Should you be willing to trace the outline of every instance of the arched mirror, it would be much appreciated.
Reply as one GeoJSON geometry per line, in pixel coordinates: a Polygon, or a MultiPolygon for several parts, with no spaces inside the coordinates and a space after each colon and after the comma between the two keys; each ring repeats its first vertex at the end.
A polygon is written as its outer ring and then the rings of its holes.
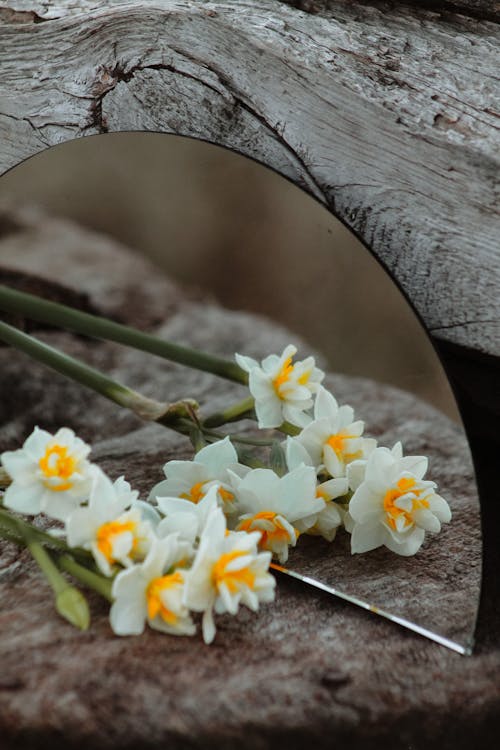
{"type": "MultiPolygon", "coordinates": [[[[428,487],[412,495],[409,486],[379,488],[385,535],[354,550],[354,529],[360,518],[344,519],[360,482],[346,486],[326,499],[341,514],[325,533],[306,525],[290,549],[285,566],[375,610],[382,610],[464,653],[471,650],[479,598],[482,553],[478,494],[467,439],[446,374],[422,324],[392,278],[361,242],[318,202],[270,169],[232,152],[201,141],[157,134],[125,133],[83,139],[50,149],[18,165],[0,179],[0,283],[234,361],[235,352],[253,359],[255,368],[270,354],[281,355],[290,343],[298,348],[297,361],[313,356],[325,376],[322,383],[340,407],[351,406],[354,412],[336,434],[361,420],[365,429],[348,458],[333,446],[345,464],[336,470],[326,467],[323,448],[315,465],[321,482],[347,477],[347,464],[368,460],[373,450],[385,449],[382,458],[400,466],[393,482],[408,480],[396,443],[401,442],[405,456],[426,456],[430,462],[423,482],[430,480],[451,511],[450,519],[442,509],[430,519],[428,487]],[[422,535],[415,550],[393,541],[415,523],[415,510],[420,511],[422,535]]],[[[141,423],[137,417],[4,346],[0,351],[1,414],[0,451],[16,449],[36,423],[52,432],[66,425],[94,445],[94,454],[114,479],[123,474],[145,497],[163,477],[163,464],[194,457],[190,442],[158,425],[141,423]]],[[[245,388],[107,341],[95,341],[11,314],[9,321],[152,398],[174,401],[189,397],[199,402],[203,417],[229,409],[249,394],[245,388]]],[[[313,638],[313,612],[340,644],[351,616],[340,601],[312,590],[297,603],[297,586],[280,574],[278,607],[259,622],[270,638],[274,626],[290,630],[311,626],[301,637],[313,638]]],[[[287,455],[284,442],[271,463],[271,446],[251,446],[252,437],[258,436],[255,422],[248,418],[216,426],[223,434],[239,434],[242,462],[273,468],[286,474],[308,459],[287,455]]],[[[363,637],[371,638],[378,621],[375,615],[361,614],[363,637]]],[[[327,419],[332,400],[315,415],[309,408],[309,421],[327,419]]],[[[259,439],[285,440],[286,435],[268,428],[259,439]]],[[[315,437],[310,435],[301,444],[312,457],[315,437]]],[[[390,636],[401,649],[405,639],[395,627],[390,636]]],[[[223,637],[231,637],[232,626],[222,626],[223,637]]],[[[300,444],[300,427],[289,436],[300,444]]],[[[3,567],[14,564],[5,552],[3,567]]]]}

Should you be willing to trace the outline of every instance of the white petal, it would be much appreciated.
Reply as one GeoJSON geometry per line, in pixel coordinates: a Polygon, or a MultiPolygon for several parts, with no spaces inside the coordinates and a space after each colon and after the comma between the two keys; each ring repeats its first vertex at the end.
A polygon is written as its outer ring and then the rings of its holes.
{"type": "MultiPolygon", "coordinates": [[[[285,420],[296,426],[303,428],[310,424],[312,420],[311,416],[301,409],[295,407],[284,401],[283,408],[283,416],[285,420]]],[[[305,409],[309,408],[310,403],[306,402],[303,407],[305,409]]]]}
{"type": "Polygon", "coordinates": [[[35,477],[35,473],[37,466],[31,458],[30,459],[22,449],[15,451],[8,451],[1,454],[0,460],[5,470],[14,482],[19,482],[25,485],[32,483],[35,477]]]}
{"type": "Polygon", "coordinates": [[[282,410],[281,403],[278,398],[272,398],[265,401],[256,400],[255,405],[255,410],[258,422],[258,426],[262,429],[267,428],[275,428],[280,426],[284,420],[282,410]]]}
{"type": "Polygon", "coordinates": [[[203,448],[196,454],[194,461],[205,466],[211,478],[219,478],[229,465],[237,463],[238,459],[237,453],[228,435],[227,437],[203,448]]]}
{"type": "Polygon", "coordinates": [[[385,492],[390,482],[391,472],[396,464],[395,460],[391,452],[387,449],[383,447],[379,447],[372,452],[367,461],[365,479],[374,490],[385,492]]]}
{"type": "Polygon", "coordinates": [[[249,372],[254,368],[259,366],[258,363],[255,359],[236,353],[235,355],[235,359],[237,363],[241,368],[247,372],[249,372]]]}
{"type": "Polygon", "coordinates": [[[391,451],[392,456],[396,459],[398,460],[402,458],[403,454],[403,450],[402,445],[400,441],[398,441],[393,447],[391,451]]]}
{"type": "Polygon", "coordinates": [[[351,551],[353,554],[366,552],[377,548],[384,544],[384,540],[385,536],[383,527],[379,524],[361,524],[356,523],[352,531],[351,542],[351,551]]]}
{"type": "Polygon", "coordinates": [[[322,386],[320,386],[317,392],[314,411],[315,420],[323,418],[332,420],[336,419],[338,412],[338,404],[334,396],[322,386]]]}
{"type": "Polygon", "coordinates": [[[349,486],[352,491],[356,491],[364,480],[366,471],[366,460],[355,460],[346,466],[346,473],[349,486]]]}
{"type": "Polygon", "coordinates": [[[65,522],[72,512],[78,507],[78,503],[68,491],[55,492],[51,490],[45,490],[40,501],[40,510],[48,516],[52,518],[65,522]]]}
{"type": "Polygon", "coordinates": [[[448,504],[444,498],[437,494],[433,493],[433,494],[427,497],[430,506],[430,510],[435,514],[440,521],[446,523],[450,521],[452,516],[450,508],[448,504]]]}
{"type": "Polygon", "coordinates": [[[29,515],[35,515],[41,512],[40,503],[43,491],[38,482],[27,486],[23,486],[13,482],[6,490],[3,500],[5,506],[17,512],[29,515]]]}
{"type": "Polygon", "coordinates": [[[319,485],[318,489],[330,500],[332,500],[347,494],[349,488],[347,478],[337,478],[335,479],[328,480],[319,485]]]}
{"type": "MultiPolygon", "coordinates": [[[[348,405],[343,405],[339,408],[338,419],[338,431],[340,431],[344,428],[352,424],[359,425],[359,422],[353,422],[354,418],[354,411],[352,407],[348,405]]],[[[364,428],[364,423],[361,421],[362,429],[364,428]]]]}
{"type": "Polygon", "coordinates": [[[250,373],[249,380],[249,389],[251,393],[257,401],[264,400],[270,398],[278,399],[274,386],[269,376],[264,373],[259,369],[255,369],[250,373]]]}
{"type": "Polygon", "coordinates": [[[295,439],[289,436],[286,441],[286,459],[288,468],[290,471],[302,464],[312,466],[313,464],[312,460],[308,452],[302,443],[295,439]]]}
{"type": "Polygon", "coordinates": [[[412,556],[418,551],[422,544],[425,536],[425,530],[415,527],[409,535],[406,535],[399,545],[391,535],[387,534],[384,544],[390,550],[402,556],[412,556]]]}
{"type": "Polygon", "coordinates": [[[143,633],[145,627],[146,611],[146,605],[133,600],[123,598],[114,602],[110,611],[110,623],[113,630],[117,635],[138,635],[143,633]]]}
{"type": "Polygon", "coordinates": [[[211,607],[204,612],[202,620],[202,629],[204,642],[208,644],[212,643],[214,639],[216,631],[215,625],[213,617],[213,612],[211,607]]]}
{"type": "Polygon", "coordinates": [[[231,595],[227,586],[223,581],[218,587],[218,591],[220,598],[217,602],[216,610],[220,613],[226,611],[230,614],[234,615],[237,613],[238,609],[239,598],[237,594],[231,595]]]}
{"type": "Polygon", "coordinates": [[[134,539],[133,535],[130,531],[126,531],[119,534],[113,535],[112,542],[112,557],[123,564],[124,558],[128,557],[132,549],[134,539]]]}
{"type": "Polygon", "coordinates": [[[48,432],[37,427],[35,427],[33,433],[28,437],[23,446],[23,448],[31,459],[37,463],[39,460],[45,453],[48,442],[52,440],[53,436],[48,432]]]}
{"type": "Polygon", "coordinates": [[[383,509],[381,496],[372,490],[368,484],[365,482],[358,487],[350,501],[349,506],[349,511],[354,521],[364,524],[370,520],[374,520],[376,516],[380,514],[383,509]]]}
{"type": "Polygon", "coordinates": [[[89,508],[101,515],[107,515],[109,519],[122,513],[127,506],[126,497],[117,497],[115,488],[108,476],[101,470],[95,467],[93,474],[92,487],[89,502],[89,508]],[[107,509],[109,513],[105,514],[103,509],[107,509]]]}
{"type": "Polygon", "coordinates": [[[129,598],[135,600],[140,600],[144,595],[146,584],[142,573],[143,565],[137,565],[130,569],[120,572],[113,581],[112,590],[112,595],[114,599],[123,598],[129,598]]]}
{"type": "Polygon", "coordinates": [[[96,518],[89,508],[78,508],[70,514],[66,521],[66,525],[67,541],[70,547],[81,546],[92,541],[99,526],[101,525],[100,520],[96,518]]]}
{"type": "Polygon", "coordinates": [[[440,522],[436,516],[429,510],[425,509],[416,510],[413,514],[413,519],[416,525],[421,528],[425,530],[430,532],[437,533],[441,530],[441,526],[440,522]]]}
{"type": "MultiPolygon", "coordinates": [[[[258,503],[261,510],[265,507],[267,499],[274,496],[277,493],[279,485],[279,477],[269,469],[262,469],[251,469],[241,481],[239,486],[240,496],[247,492],[252,493],[260,502],[258,503]]],[[[253,505],[249,510],[251,512],[253,509],[253,505]]]]}
{"type": "Polygon", "coordinates": [[[160,538],[176,532],[179,534],[179,538],[194,543],[198,533],[198,520],[195,514],[183,513],[173,513],[161,521],[157,528],[157,533],[160,538]]]}
{"type": "Polygon", "coordinates": [[[323,459],[327,470],[332,477],[341,477],[345,471],[345,467],[343,461],[338,457],[336,453],[330,445],[325,444],[323,450],[323,459]]]}
{"type": "Polygon", "coordinates": [[[160,515],[157,511],[151,504],[151,503],[139,500],[135,500],[132,504],[132,509],[138,509],[140,513],[141,518],[147,521],[151,524],[153,528],[156,528],[161,519],[160,515]]]}
{"type": "Polygon", "coordinates": [[[423,456],[407,456],[400,459],[399,464],[399,470],[402,471],[409,472],[419,480],[422,479],[426,472],[428,467],[428,459],[423,456]]]}
{"type": "MultiPolygon", "coordinates": [[[[177,480],[185,483],[190,486],[201,481],[206,481],[209,477],[205,467],[201,464],[192,461],[178,460],[173,460],[165,464],[163,468],[168,480],[177,480]]],[[[171,495],[174,493],[169,492],[165,492],[166,495],[171,495]]]]}
{"type": "Polygon", "coordinates": [[[195,512],[196,506],[192,501],[182,498],[174,497],[157,496],[158,507],[163,515],[168,515],[175,513],[191,513],[195,512]]]}

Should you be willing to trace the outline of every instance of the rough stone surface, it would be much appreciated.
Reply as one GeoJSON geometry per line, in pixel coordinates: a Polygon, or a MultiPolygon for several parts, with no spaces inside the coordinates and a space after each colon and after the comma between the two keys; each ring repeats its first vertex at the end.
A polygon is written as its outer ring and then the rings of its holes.
{"type": "MultiPolygon", "coordinates": [[[[0,660],[0,730],[4,748],[156,748],[270,748],[275,746],[328,748],[347,740],[352,748],[445,748],[494,747],[500,725],[499,650],[490,636],[473,657],[465,658],[357,609],[280,576],[276,603],[255,614],[243,609],[236,618],[220,617],[216,642],[209,648],[199,638],[174,638],[149,631],[133,639],[112,636],[104,603],[92,596],[92,628],[84,634],[76,631],[56,616],[46,585],[27,555],[4,543],[0,549],[0,660]]],[[[475,619],[481,558],[477,500],[468,450],[462,432],[442,415],[407,394],[366,380],[330,375],[328,382],[342,401],[350,401],[373,435],[386,445],[401,437],[408,452],[429,454],[432,474],[454,510],[454,520],[437,539],[429,539],[419,556],[406,560],[382,551],[356,558],[349,557],[345,536],[332,545],[303,538],[289,561],[296,569],[309,570],[336,584],[463,640],[475,619]]],[[[173,339],[229,356],[236,350],[257,356],[281,348],[291,334],[264,319],[226,311],[182,291],[138,257],[109,241],[64,222],[33,216],[19,218],[17,230],[0,237],[0,268],[29,273],[48,287],[54,278],[71,294],[83,294],[94,309],[173,339]]],[[[160,477],[164,461],[192,454],[188,442],[159,426],[147,424],[4,347],[0,351],[0,450],[16,448],[36,422],[50,430],[67,423],[95,445],[94,458],[114,477],[123,473],[144,494],[160,477]]],[[[110,372],[116,378],[156,398],[197,397],[206,408],[215,408],[241,394],[241,387],[109,344],[42,329],[38,336],[110,372]]],[[[494,635],[500,621],[498,615],[485,628],[494,635]]]]}

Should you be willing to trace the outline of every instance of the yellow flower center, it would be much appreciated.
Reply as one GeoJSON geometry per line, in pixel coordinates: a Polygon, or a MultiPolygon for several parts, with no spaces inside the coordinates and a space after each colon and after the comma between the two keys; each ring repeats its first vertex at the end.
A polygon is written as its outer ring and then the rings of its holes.
{"type": "MultiPolygon", "coordinates": [[[[113,557],[113,541],[114,537],[126,532],[134,532],[137,524],[132,521],[123,522],[114,521],[103,524],[99,528],[96,535],[98,550],[105,556],[109,563],[113,564],[116,561],[113,557]]],[[[138,543],[138,539],[134,537],[132,544],[132,551],[136,548],[138,543]]]]}
{"type": "Polygon", "coordinates": [[[146,595],[148,618],[152,620],[158,615],[169,625],[175,625],[178,620],[178,616],[164,605],[161,598],[162,592],[169,589],[183,584],[183,576],[178,570],[172,574],[155,578],[150,581],[146,590],[146,595]]]}
{"type": "Polygon", "coordinates": [[[189,491],[189,493],[183,493],[179,496],[182,498],[190,501],[196,504],[203,498],[204,494],[203,488],[206,482],[198,482],[193,485],[189,491]]]}
{"type": "Polygon", "coordinates": [[[311,370],[307,370],[298,378],[298,382],[300,385],[304,385],[309,381],[311,374],[311,370]]]}
{"type": "Polygon", "coordinates": [[[46,481],[44,485],[54,491],[63,491],[71,488],[73,484],[69,479],[74,472],[77,464],[76,458],[68,453],[68,447],[56,444],[47,446],[45,454],[39,461],[39,466],[44,476],[48,479],[58,478],[64,481],[55,485],[46,481]]]}
{"type": "Polygon", "coordinates": [[[229,491],[225,489],[221,486],[218,490],[218,493],[222,500],[226,502],[230,502],[234,501],[234,494],[229,491]]]}
{"type": "Polygon", "coordinates": [[[396,500],[411,491],[415,496],[412,501],[412,512],[419,509],[425,508],[429,508],[429,502],[425,499],[418,497],[422,493],[422,489],[415,488],[416,483],[415,479],[408,477],[402,477],[396,484],[396,486],[387,491],[384,497],[383,503],[384,509],[387,515],[387,522],[392,529],[396,531],[396,520],[402,516],[404,519],[404,527],[406,528],[413,525],[413,519],[410,512],[400,508],[395,505],[396,500]]]}
{"type": "MultiPolygon", "coordinates": [[[[257,531],[261,531],[261,538],[259,542],[259,547],[263,549],[272,550],[272,546],[274,542],[292,541],[289,532],[282,524],[276,513],[269,511],[262,511],[249,518],[241,520],[236,530],[248,532],[257,531]],[[272,530],[262,529],[260,521],[270,522],[274,525],[272,530]]],[[[299,533],[295,528],[294,530],[296,539],[298,539],[299,533]]]]}
{"type": "Polygon", "coordinates": [[[252,590],[255,580],[255,575],[251,571],[248,566],[237,570],[227,570],[227,566],[236,558],[246,555],[246,552],[236,550],[222,555],[212,568],[212,579],[216,588],[223,584],[226,585],[230,593],[235,594],[244,584],[252,590]]]}
{"type": "Polygon", "coordinates": [[[346,445],[346,441],[353,437],[345,433],[338,433],[330,435],[326,442],[333,450],[339,459],[340,459],[347,463],[362,457],[362,452],[361,450],[351,453],[344,452],[349,448],[346,445]]]}
{"type": "Polygon", "coordinates": [[[281,386],[288,382],[290,378],[294,368],[292,364],[292,357],[288,357],[283,364],[281,369],[277,376],[272,380],[273,384],[276,394],[281,398],[280,390],[281,386]]]}

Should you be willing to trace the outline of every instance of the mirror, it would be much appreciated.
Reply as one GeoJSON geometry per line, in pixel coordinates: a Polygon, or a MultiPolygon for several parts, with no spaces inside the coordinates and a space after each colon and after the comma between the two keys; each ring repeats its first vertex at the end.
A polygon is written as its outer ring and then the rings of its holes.
{"type": "MultiPolygon", "coordinates": [[[[363,554],[351,554],[349,533],[341,529],[333,542],[304,534],[290,554],[287,566],[445,637],[467,650],[472,644],[480,590],[481,550],[479,502],[470,453],[454,397],[438,357],[420,321],[392,279],[357,238],[316,201],[270,169],[217,146],[177,136],[133,133],[90,137],[50,149],[21,164],[0,179],[0,277],[28,284],[29,290],[43,294],[45,286],[57,281],[61,301],[82,305],[168,337],[230,357],[237,351],[259,360],[272,352],[280,353],[289,342],[298,343],[300,358],[314,352],[320,367],[328,373],[325,383],[340,403],[353,406],[356,418],[365,422],[365,435],[390,448],[400,440],[406,454],[429,456],[428,478],[436,482],[453,513],[438,535],[428,534],[416,556],[398,556],[383,546],[363,554]],[[114,305],[114,290],[128,288],[131,309],[114,305]],[[119,265],[120,245],[132,251],[140,261],[119,265]],[[169,277],[170,300],[155,275],[169,277]],[[156,270],[145,272],[141,264],[146,257],[156,270]]],[[[158,447],[157,475],[146,474],[125,436],[139,427],[124,416],[111,422],[104,416],[83,414],[66,403],[67,423],[96,443],[96,455],[106,458],[119,475],[126,455],[128,477],[145,491],[160,479],[163,462],[191,456],[187,443],[163,455],[159,427],[149,434],[158,447]]],[[[34,419],[55,424],[54,404],[45,393],[30,397],[30,369],[15,377],[22,358],[11,360],[1,348],[0,387],[5,397],[0,408],[0,451],[10,448],[34,419]]],[[[135,353],[124,355],[118,368],[128,383],[150,396],[164,388],[169,369],[135,353]]],[[[189,374],[177,381],[171,399],[192,396],[221,408],[243,396],[240,388],[207,380],[201,394],[185,392],[196,380],[189,374]]],[[[59,334],[70,351],[87,346],[68,334],[59,334]]],[[[114,344],[104,360],[116,364],[114,344]]]]}

